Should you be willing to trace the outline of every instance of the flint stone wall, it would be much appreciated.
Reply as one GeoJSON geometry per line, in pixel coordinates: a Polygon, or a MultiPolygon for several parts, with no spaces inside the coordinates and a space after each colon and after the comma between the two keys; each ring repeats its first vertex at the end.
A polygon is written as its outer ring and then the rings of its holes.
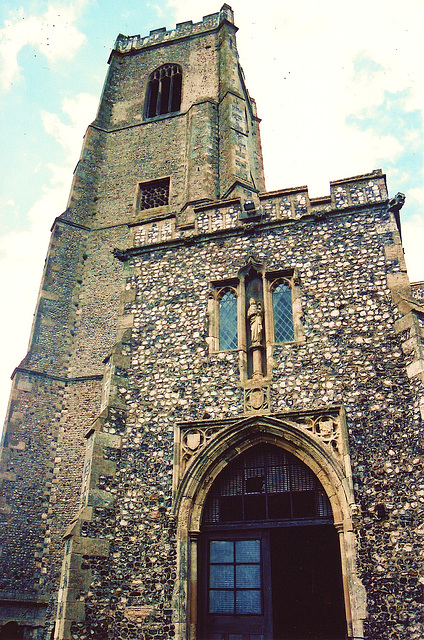
{"type": "Polygon", "coordinates": [[[422,464],[420,399],[424,396],[421,379],[407,377],[401,336],[394,333],[394,322],[401,317],[387,284],[387,275],[401,272],[399,260],[388,258],[385,248],[393,243],[393,220],[382,205],[317,219],[303,219],[274,226],[266,225],[234,237],[197,235],[189,245],[183,243],[140,248],[128,265],[127,290],[135,291],[135,299],[124,308],[133,325],[130,344],[122,347],[131,358],[126,386],[117,389],[128,410],[126,422],[107,421],[101,430],[120,436],[120,447],[103,450],[105,460],[111,456],[116,463],[116,475],[99,479],[99,486],[114,497],[114,508],[95,508],[91,522],[83,526],[81,536],[108,539],[111,551],[106,562],[87,555],[85,568],[93,573],[90,588],[80,593],[87,615],[86,623],[77,621],[72,628],[74,638],[100,637],[156,639],[172,637],[172,600],[176,573],[175,532],[171,506],[173,435],[175,422],[201,419],[206,414],[216,419],[243,415],[243,391],[239,384],[237,350],[209,355],[206,343],[208,332],[207,303],[209,282],[234,276],[252,254],[271,270],[295,268],[299,275],[305,343],[274,346],[275,367],[271,387],[271,411],[287,412],[339,404],[345,406],[356,501],[361,508],[355,523],[358,546],[359,576],[367,590],[368,615],[365,637],[373,640],[421,638],[422,630],[420,585],[423,581],[422,549],[424,498],[422,464]]]}

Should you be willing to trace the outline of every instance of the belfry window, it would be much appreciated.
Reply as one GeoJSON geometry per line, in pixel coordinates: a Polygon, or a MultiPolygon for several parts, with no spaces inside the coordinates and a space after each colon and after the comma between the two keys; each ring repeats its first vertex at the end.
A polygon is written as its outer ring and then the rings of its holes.
{"type": "Polygon", "coordinates": [[[182,76],[182,70],[180,66],[176,64],[165,64],[153,72],[150,76],[147,91],[145,109],[145,117],[150,118],[176,112],[180,110],[181,102],[182,76]]]}

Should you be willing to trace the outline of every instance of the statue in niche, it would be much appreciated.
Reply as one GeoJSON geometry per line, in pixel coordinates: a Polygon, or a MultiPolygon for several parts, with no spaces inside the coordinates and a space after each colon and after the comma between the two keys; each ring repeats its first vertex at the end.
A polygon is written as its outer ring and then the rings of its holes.
{"type": "Polygon", "coordinates": [[[263,315],[262,306],[261,302],[254,299],[255,298],[250,298],[248,311],[247,312],[247,316],[250,324],[251,334],[251,346],[260,346],[262,342],[263,328],[263,324],[262,319],[263,315]]]}

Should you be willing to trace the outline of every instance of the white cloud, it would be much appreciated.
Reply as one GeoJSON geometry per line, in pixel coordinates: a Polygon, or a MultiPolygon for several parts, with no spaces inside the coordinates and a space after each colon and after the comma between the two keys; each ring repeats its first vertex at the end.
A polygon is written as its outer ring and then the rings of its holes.
{"type": "Polygon", "coordinates": [[[402,223],[402,238],[405,251],[405,257],[409,276],[411,281],[420,281],[424,280],[423,267],[424,228],[424,215],[414,214],[407,220],[402,223]]]}
{"type": "MultiPolygon", "coordinates": [[[[354,4],[337,0],[292,0],[263,2],[259,7],[254,0],[231,0],[230,4],[234,10],[239,54],[246,76],[247,86],[258,103],[267,188],[271,189],[307,184],[312,197],[329,193],[329,181],[371,171],[376,168],[389,169],[388,184],[392,196],[413,180],[417,184],[424,183],[422,124],[424,120],[424,76],[422,72],[424,7],[422,0],[405,0],[400,8],[398,3],[384,0],[357,0],[354,4]],[[385,131],[379,118],[390,105],[399,119],[398,126],[389,120],[385,131]],[[420,112],[422,122],[415,128],[405,128],[408,112],[420,112]],[[409,154],[409,163],[402,165],[403,154],[409,154]]],[[[424,280],[422,249],[424,245],[424,190],[417,187],[406,190],[407,200],[402,212],[406,260],[411,280],[424,280]],[[410,210],[416,213],[408,220],[410,210]]],[[[214,0],[168,0],[168,6],[175,9],[177,21],[187,20],[200,21],[203,15],[216,12],[218,7],[214,0]]]]}
{"type": "Polygon", "coordinates": [[[41,116],[46,132],[54,137],[64,149],[70,153],[73,157],[77,157],[81,146],[81,137],[75,136],[75,128],[79,130],[84,123],[87,125],[91,114],[93,120],[98,103],[98,98],[86,93],[81,93],[72,98],[65,98],[62,103],[62,111],[68,118],[68,123],[63,122],[60,115],[53,113],[42,111],[41,116]]]}
{"type": "Polygon", "coordinates": [[[0,31],[0,83],[4,90],[8,90],[13,83],[19,79],[20,75],[18,56],[21,50],[28,45],[35,47],[50,61],[54,61],[58,59],[71,59],[79,48],[83,45],[86,39],[74,24],[87,0],[79,0],[65,7],[59,4],[51,4],[41,16],[31,15],[26,15],[23,9],[19,9],[13,19],[6,20],[3,27],[0,31]]]}
{"type": "Polygon", "coordinates": [[[155,3],[146,2],[146,6],[151,8],[155,10],[157,13],[159,19],[162,19],[164,16],[164,12],[162,7],[155,3]]]}
{"type": "MultiPolygon", "coordinates": [[[[250,91],[257,101],[260,116],[263,120],[261,127],[268,189],[307,183],[312,195],[325,195],[330,180],[369,171],[399,157],[406,141],[401,141],[397,130],[382,132],[371,126],[365,131],[359,129],[359,124],[347,120],[348,115],[355,115],[357,122],[369,115],[376,120],[378,107],[382,105],[387,92],[391,92],[403,110],[420,110],[424,114],[424,83],[422,71],[422,25],[424,21],[424,3],[420,0],[405,0],[400,11],[398,3],[379,0],[358,0],[354,4],[337,0],[294,0],[263,2],[260,7],[252,0],[232,0],[236,24],[240,29],[237,35],[239,51],[250,91]]],[[[175,8],[177,20],[192,19],[198,21],[206,14],[218,10],[214,0],[168,0],[168,6],[175,8]]]]}

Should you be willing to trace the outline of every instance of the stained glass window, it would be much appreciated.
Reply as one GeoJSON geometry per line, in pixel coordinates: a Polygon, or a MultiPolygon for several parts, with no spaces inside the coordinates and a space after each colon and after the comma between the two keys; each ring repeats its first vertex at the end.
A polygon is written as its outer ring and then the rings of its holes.
{"type": "Polygon", "coordinates": [[[273,302],[274,328],[274,334],[275,342],[285,342],[294,340],[294,334],[293,319],[292,304],[291,289],[289,285],[283,282],[282,282],[275,287],[272,294],[273,302]]]}
{"type": "Polygon", "coordinates": [[[237,300],[233,291],[227,291],[221,298],[219,302],[219,348],[222,350],[228,350],[237,348],[237,300]]]}
{"type": "Polygon", "coordinates": [[[266,345],[271,341],[278,344],[303,340],[303,333],[300,321],[300,308],[299,291],[295,283],[295,274],[289,270],[282,272],[260,272],[251,268],[246,276],[241,269],[239,276],[224,281],[212,283],[210,298],[214,301],[210,306],[209,315],[210,340],[209,345],[211,353],[236,349],[244,349],[246,357],[241,366],[243,373],[247,379],[259,376],[265,376],[270,372],[266,345]],[[294,305],[291,300],[297,301],[294,305]]]}

